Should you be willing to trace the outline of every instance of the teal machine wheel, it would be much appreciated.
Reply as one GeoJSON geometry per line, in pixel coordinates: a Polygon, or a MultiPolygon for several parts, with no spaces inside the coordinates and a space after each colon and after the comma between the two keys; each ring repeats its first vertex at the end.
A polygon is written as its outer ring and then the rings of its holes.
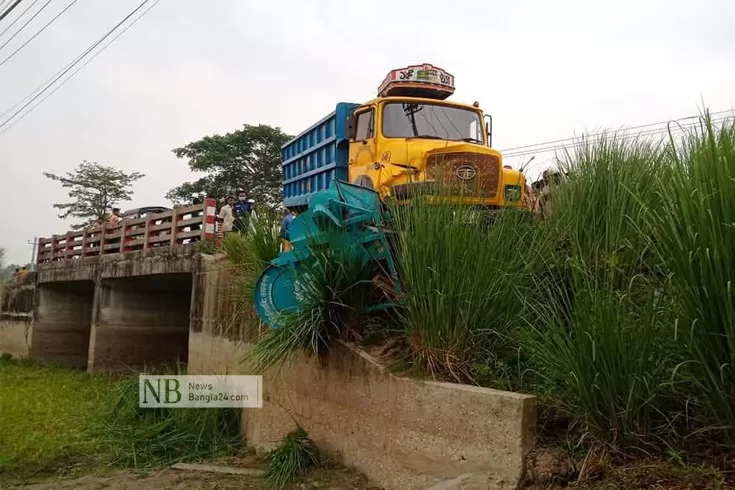
{"type": "MultiPolygon", "coordinates": [[[[255,289],[255,308],[260,318],[272,328],[278,328],[277,319],[280,314],[298,311],[301,306],[298,293],[298,271],[300,263],[311,258],[314,247],[326,246],[336,246],[342,249],[355,260],[370,260],[379,262],[391,282],[396,293],[400,294],[396,268],[386,237],[386,229],[381,213],[381,202],[377,193],[370,189],[342,181],[333,181],[327,189],[316,194],[311,198],[307,211],[297,216],[292,223],[290,233],[292,250],[281,254],[272,261],[257,281],[255,289]]],[[[389,303],[370,305],[372,310],[390,307],[389,303]]]]}

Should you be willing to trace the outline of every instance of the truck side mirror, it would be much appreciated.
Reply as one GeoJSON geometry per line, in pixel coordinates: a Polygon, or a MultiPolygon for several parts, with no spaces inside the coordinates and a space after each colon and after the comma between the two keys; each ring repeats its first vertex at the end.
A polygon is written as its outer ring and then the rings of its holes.
{"type": "Polygon", "coordinates": [[[348,116],[347,121],[347,132],[348,140],[352,141],[355,139],[356,131],[356,118],[354,114],[355,113],[353,113],[348,116]]]}
{"type": "Polygon", "coordinates": [[[492,147],[492,116],[488,114],[485,114],[484,117],[486,126],[487,140],[487,145],[488,147],[492,147]]]}

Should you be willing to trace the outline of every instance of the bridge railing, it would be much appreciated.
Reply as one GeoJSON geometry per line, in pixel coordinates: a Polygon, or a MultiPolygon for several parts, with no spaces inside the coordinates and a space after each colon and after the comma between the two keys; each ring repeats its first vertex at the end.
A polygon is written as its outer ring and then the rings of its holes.
{"type": "Polygon", "coordinates": [[[46,238],[38,238],[37,264],[95,256],[161,247],[173,247],[181,244],[215,239],[215,208],[216,204],[214,199],[206,199],[203,204],[178,207],[162,213],[149,214],[140,218],[122,220],[115,228],[109,223],[46,238]]]}

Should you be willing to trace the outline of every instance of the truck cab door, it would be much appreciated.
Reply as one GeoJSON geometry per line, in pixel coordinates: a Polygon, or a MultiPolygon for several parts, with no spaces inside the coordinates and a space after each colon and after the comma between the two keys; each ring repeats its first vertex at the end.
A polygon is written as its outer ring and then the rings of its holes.
{"type": "Polygon", "coordinates": [[[378,181],[379,171],[373,164],[377,162],[376,137],[376,109],[372,106],[357,108],[354,113],[354,128],[349,147],[349,179],[351,183],[365,186],[376,190],[375,185],[378,181]]]}

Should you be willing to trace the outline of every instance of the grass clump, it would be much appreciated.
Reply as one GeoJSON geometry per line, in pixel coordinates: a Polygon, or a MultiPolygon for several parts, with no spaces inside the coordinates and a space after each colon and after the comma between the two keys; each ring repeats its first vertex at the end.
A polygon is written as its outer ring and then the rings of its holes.
{"type": "Polygon", "coordinates": [[[672,162],[673,172],[660,181],[657,197],[662,205],[651,212],[651,225],[659,258],[671,274],[680,328],[685,335],[689,362],[681,371],[687,378],[703,409],[701,425],[724,435],[731,447],[735,447],[735,287],[732,283],[735,279],[735,123],[727,122],[717,127],[709,117],[704,117],[699,125],[687,133],[679,142],[673,140],[667,155],[672,162]]]}
{"type": "Polygon", "coordinates": [[[234,408],[139,408],[138,403],[139,391],[137,379],[128,379],[116,384],[116,401],[105,418],[96,430],[107,448],[107,459],[113,464],[127,467],[142,468],[173,464],[179,462],[195,462],[219,456],[237,454],[242,448],[239,411],[234,408]]]}
{"type": "Polygon", "coordinates": [[[511,336],[523,307],[518,292],[526,286],[527,272],[524,250],[528,247],[532,229],[531,217],[526,212],[509,210],[492,217],[487,210],[463,207],[448,200],[416,201],[407,206],[397,206],[392,209],[396,229],[395,254],[404,293],[398,314],[413,363],[423,371],[435,377],[448,378],[461,382],[473,379],[473,367],[479,360],[492,371],[496,371],[506,357],[516,351],[511,336]]]}
{"type": "Polygon", "coordinates": [[[301,299],[300,310],[286,313],[278,319],[278,328],[270,329],[246,355],[245,362],[254,364],[255,372],[263,372],[272,366],[279,365],[290,361],[303,351],[309,354],[324,355],[336,340],[351,341],[361,341],[369,316],[367,309],[374,299],[375,289],[373,282],[374,265],[364,257],[354,255],[350,249],[340,248],[331,243],[325,246],[313,247],[311,256],[298,266],[296,278],[296,283],[301,299]]]}
{"type": "Polygon", "coordinates": [[[281,446],[271,453],[266,474],[266,479],[274,488],[281,489],[305,474],[319,465],[319,456],[315,447],[303,429],[299,428],[286,435],[281,446]]]}
{"type": "Polygon", "coordinates": [[[650,289],[645,298],[636,298],[637,290],[631,283],[630,291],[619,291],[599,283],[592,270],[579,263],[572,264],[570,287],[561,287],[557,282],[544,278],[535,282],[540,294],[529,307],[533,322],[529,322],[524,345],[541,380],[537,387],[557,409],[577,423],[581,432],[590,435],[595,441],[614,448],[633,447],[647,451],[669,431],[675,408],[670,405],[673,388],[669,379],[679,359],[672,345],[675,339],[669,337],[669,328],[673,323],[667,314],[663,296],[650,289]]]}
{"type": "Polygon", "coordinates": [[[281,222],[281,217],[277,211],[266,209],[253,220],[247,230],[241,233],[230,233],[225,236],[223,242],[223,248],[230,262],[236,267],[242,296],[241,300],[244,305],[248,307],[252,306],[255,283],[270,262],[279,255],[281,240],[279,235],[281,222]]]}

